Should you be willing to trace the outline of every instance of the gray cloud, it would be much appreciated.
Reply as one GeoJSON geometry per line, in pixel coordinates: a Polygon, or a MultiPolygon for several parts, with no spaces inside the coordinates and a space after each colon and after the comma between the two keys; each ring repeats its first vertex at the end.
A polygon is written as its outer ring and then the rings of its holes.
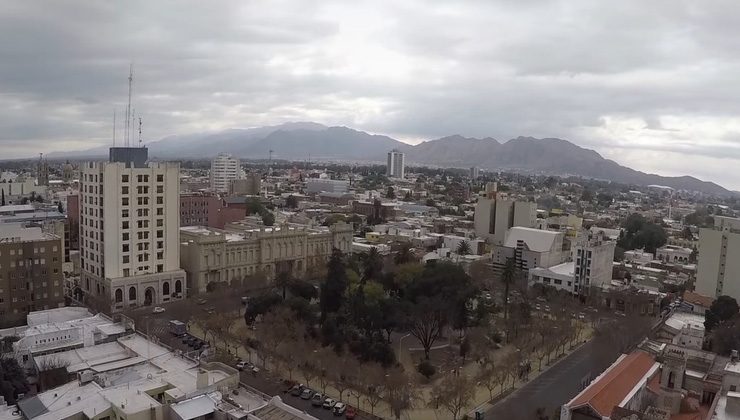
{"type": "Polygon", "coordinates": [[[30,156],[41,151],[92,147],[110,142],[112,110],[123,113],[128,66],[133,60],[136,72],[135,107],[144,120],[146,140],[154,140],[170,134],[306,120],[350,126],[409,139],[427,139],[452,134],[506,139],[522,135],[566,138],[634,168],[673,174],[679,171],[740,188],[740,175],[710,167],[740,164],[740,111],[738,75],[740,71],[740,29],[733,18],[740,13],[740,3],[727,0],[699,4],[688,0],[597,2],[586,0],[466,1],[333,1],[311,2],[289,0],[246,2],[218,1],[156,1],[109,2],[9,0],[0,11],[0,158],[30,156]],[[646,158],[659,150],[672,152],[670,163],[646,158]],[[691,164],[700,155],[703,165],[691,164]]]}

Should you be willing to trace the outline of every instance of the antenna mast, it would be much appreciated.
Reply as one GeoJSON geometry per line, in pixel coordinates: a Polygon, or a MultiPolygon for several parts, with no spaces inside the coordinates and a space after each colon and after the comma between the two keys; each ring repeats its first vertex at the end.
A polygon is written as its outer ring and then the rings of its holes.
{"type": "Polygon", "coordinates": [[[113,147],[117,146],[116,145],[116,111],[114,107],[113,120],[113,131],[112,135],[113,143],[113,147]]]}
{"type": "Polygon", "coordinates": [[[128,79],[129,84],[128,89],[128,102],[126,114],[126,119],[125,142],[125,146],[128,147],[130,146],[130,127],[131,129],[130,123],[133,116],[131,106],[132,89],[133,77],[133,65],[131,62],[130,67],[130,73],[128,79]]]}
{"type": "Polygon", "coordinates": [[[138,140],[139,144],[139,147],[142,147],[142,121],[141,117],[138,118],[139,126],[139,130],[138,132],[139,136],[138,140]]]}

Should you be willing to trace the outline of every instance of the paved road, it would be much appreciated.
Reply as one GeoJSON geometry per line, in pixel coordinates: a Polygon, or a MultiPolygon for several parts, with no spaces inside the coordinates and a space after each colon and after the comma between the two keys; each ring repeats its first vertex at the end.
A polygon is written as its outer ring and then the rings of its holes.
{"type": "Polygon", "coordinates": [[[536,378],[493,407],[485,413],[485,420],[524,419],[535,419],[535,410],[539,407],[544,407],[546,414],[552,416],[556,408],[568,401],[583,389],[583,381],[598,375],[601,371],[593,372],[593,361],[591,356],[593,349],[593,341],[589,341],[578,349],[558,362],[536,378]]]}

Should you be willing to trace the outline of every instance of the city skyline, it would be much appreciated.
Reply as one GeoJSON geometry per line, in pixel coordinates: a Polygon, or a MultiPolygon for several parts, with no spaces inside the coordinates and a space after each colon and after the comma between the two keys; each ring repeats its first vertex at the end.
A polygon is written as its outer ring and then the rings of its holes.
{"type": "Polygon", "coordinates": [[[331,125],[345,125],[412,143],[453,134],[504,139],[524,136],[564,138],[638,170],[666,175],[690,174],[737,190],[740,177],[724,169],[740,159],[733,81],[737,64],[732,49],[737,29],[726,21],[735,5],[709,5],[699,8],[689,3],[626,3],[592,6],[586,2],[540,1],[523,5],[506,2],[448,4],[413,2],[399,5],[388,2],[301,4],[289,1],[266,4],[213,3],[208,5],[159,2],[123,6],[75,2],[42,5],[11,1],[0,15],[3,38],[0,47],[7,59],[0,69],[0,103],[7,111],[0,119],[3,158],[29,157],[41,150],[81,150],[110,143],[113,110],[118,111],[120,137],[125,106],[128,66],[134,62],[134,108],[143,121],[145,143],[168,135],[309,120],[331,125]]]}

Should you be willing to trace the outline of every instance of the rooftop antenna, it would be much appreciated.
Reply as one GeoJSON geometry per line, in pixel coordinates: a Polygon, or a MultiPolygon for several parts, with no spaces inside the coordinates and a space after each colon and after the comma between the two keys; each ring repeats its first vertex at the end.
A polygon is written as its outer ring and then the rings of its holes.
{"type": "Polygon", "coordinates": [[[113,147],[117,146],[116,145],[116,111],[114,107],[113,120],[113,131],[112,135],[113,143],[113,147]]]}
{"type": "Polygon", "coordinates": [[[138,140],[140,148],[141,146],[142,148],[142,121],[141,117],[138,118],[139,126],[139,130],[138,132],[139,136],[138,140]]]}
{"type": "Polygon", "coordinates": [[[130,121],[133,116],[131,106],[132,89],[133,77],[133,65],[131,62],[130,67],[130,73],[128,79],[129,84],[128,89],[128,102],[126,116],[125,144],[127,148],[130,144],[130,121]]]}

